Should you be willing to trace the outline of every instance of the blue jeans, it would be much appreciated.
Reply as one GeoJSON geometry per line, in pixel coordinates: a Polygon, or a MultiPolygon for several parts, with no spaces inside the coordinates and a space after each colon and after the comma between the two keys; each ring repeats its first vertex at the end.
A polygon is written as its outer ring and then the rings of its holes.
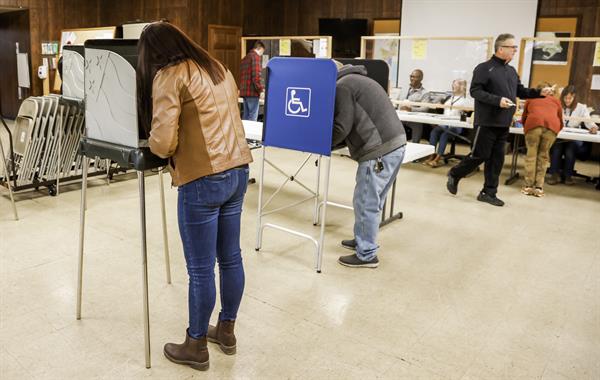
{"type": "Polygon", "coordinates": [[[353,199],[353,204],[355,217],[354,232],[354,236],[356,243],[356,253],[359,259],[366,261],[372,260],[376,255],[378,247],[376,240],[379,227],[380,212],[382,211],[386,198],[387,193],[396,177],[404,157],[405,149],[405,145],[387,154],[381,158],[383,165],[383,170],[378,173],[374,170],[376,164],[376,160],[371,160],[360,162],[357,170],[356,179],[356,184],[353,199]]]}
{"type": "Polygon", "coordinates": [[[552,147],[550,152],[551,154],[551,165],[548,171],[551,174],[559,173],[562,172],[565,178],[571,177],[574,173],[574,167],[577,158],[585,156],[588,146],[582,141],[562,141],[558,140],[552,147]],[[564,167],[562,160],[564,154],[564,167]]]}
{"type": "Polygon", "coordinates": [[[242,119],[245,120],[257,121],[259,108],[259,97],[243,97],[243,112],[242,119]]]}
{"type": "Polygon", "coordinates": [[[437,151],[436,151],[439,156],[443,155],[445,151],[448,139],[450,135],[447,131],[455,132],[453,133],[458,134],[462,133],[462,128],[444,126],[440,126],[433,129],[430,134],[430,145],[436,146],[438,143],[437,151]]]}
{"type": "Polygon", "coordinates": [[[189,335],[196,339],[206,335],[210,317],[214,308],[216,295],[214,269],[216,260],[218,260],[220,277],[220,293],[222,309],[219,315],[219,320],[235,320],[237,315],[243,292],[245,280],[240,244],[240,224],[243,200],[247,187],[249,172],[248,166],[228,170],[218,174],[203,177],[178,188],[178,220],[189,279],[188,307],[189,311],[189,335]]]}

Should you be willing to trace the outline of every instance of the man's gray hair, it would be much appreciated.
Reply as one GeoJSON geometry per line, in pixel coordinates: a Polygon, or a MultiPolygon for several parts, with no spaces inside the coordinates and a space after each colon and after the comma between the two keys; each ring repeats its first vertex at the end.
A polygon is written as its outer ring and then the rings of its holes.
{"type": "Polygon", "coordinates": [[[494,48],[495,52],[497,52],[504,42],[509,39],[514,39],[515,37],[514,35],[507,33],[503,34],[500,34],[496,39],[494,44],[494,48]]]}

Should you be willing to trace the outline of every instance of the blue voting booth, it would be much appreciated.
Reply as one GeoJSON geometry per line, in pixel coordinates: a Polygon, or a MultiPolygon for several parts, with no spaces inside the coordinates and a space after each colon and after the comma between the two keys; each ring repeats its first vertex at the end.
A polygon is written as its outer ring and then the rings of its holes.
{"type": "Polygon", "coordinates": [[[337,75],[337,68],[331,59],[292,58],[274,58],[268,62],[268,78],[266,91],[265,118],[263,136],[264,145],[329,156],[331,152],[333,117],[335,102],[335,87],[337,75]]]}
{"type": "Polygon", "coordinates": [[[263,232],[265,228],[273,228],[311,241],[316,247],[316,270],[321,273],[321,265],[323,248],[326,207],[319,208],[321,159],[325,157],[325,179],[323,192],[324,204],[327,204],[332,136],[335,101],[335,91],[337,75],[337,67],[331,59],[295,58],[273,58],[267,65],[267,76],[265,110],[265,121],[263,125],[263,142],[259,193],[256,250],[261,250],[263,232]],[[283,226],[270,223],[262,223],[262,219],[269,214],[285,210],[311,200],[314,201],[313,223],[319,220],[318,214],[320,210],[321,231],[318,239],[310,235],[283,226]],[[294,173],[289,174],[267,159],[267,147],[282,148],[307,154],[305,159],[294,173]],[[266,207],[279,191],[288,183],[296,183],[311,195],[288,206],[280,207],[275,210],[266,211],[266,207]],[[285,180],[263,205],[263,187],[265,162],[285,177],[285,180]],[[306,185],[296,177],[315,154],[317,166],[316,189],[306,185]]]}

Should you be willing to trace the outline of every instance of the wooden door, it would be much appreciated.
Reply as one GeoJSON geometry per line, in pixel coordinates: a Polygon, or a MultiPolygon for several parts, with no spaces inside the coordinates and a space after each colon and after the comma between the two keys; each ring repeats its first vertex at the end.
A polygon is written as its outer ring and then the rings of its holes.
{"type": "Polygon", "coordinates": [[[239,79],[240,56],[242,28],[236,26],[214,25],[208,25],[208,50],[210,54],[224,64],[232,73],[237,83],[239,79]]]}

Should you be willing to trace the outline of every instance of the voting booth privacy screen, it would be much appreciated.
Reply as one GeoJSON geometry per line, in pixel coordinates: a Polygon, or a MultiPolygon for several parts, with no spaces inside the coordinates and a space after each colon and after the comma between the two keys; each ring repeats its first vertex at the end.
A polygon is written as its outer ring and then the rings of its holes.
{"type": "Polygon", "coordinates": [[[263,138],[264,145],[329,156],[331,152],[331,147],[335,98],[335,90],[337,75],[337,69],[333,61],[326,59],[296,58],[272,58],[267,65],[268,70],[263,138]]]}
{"type": "Polygon", "coordinates": [[[137,40],[113,40],[89,40],[85,42],[85,75],[86,137],[96,140],[137,148],[141,145],[140,139],[145,139],[145,134],[138,129],[136,89],[137,40]]]}

